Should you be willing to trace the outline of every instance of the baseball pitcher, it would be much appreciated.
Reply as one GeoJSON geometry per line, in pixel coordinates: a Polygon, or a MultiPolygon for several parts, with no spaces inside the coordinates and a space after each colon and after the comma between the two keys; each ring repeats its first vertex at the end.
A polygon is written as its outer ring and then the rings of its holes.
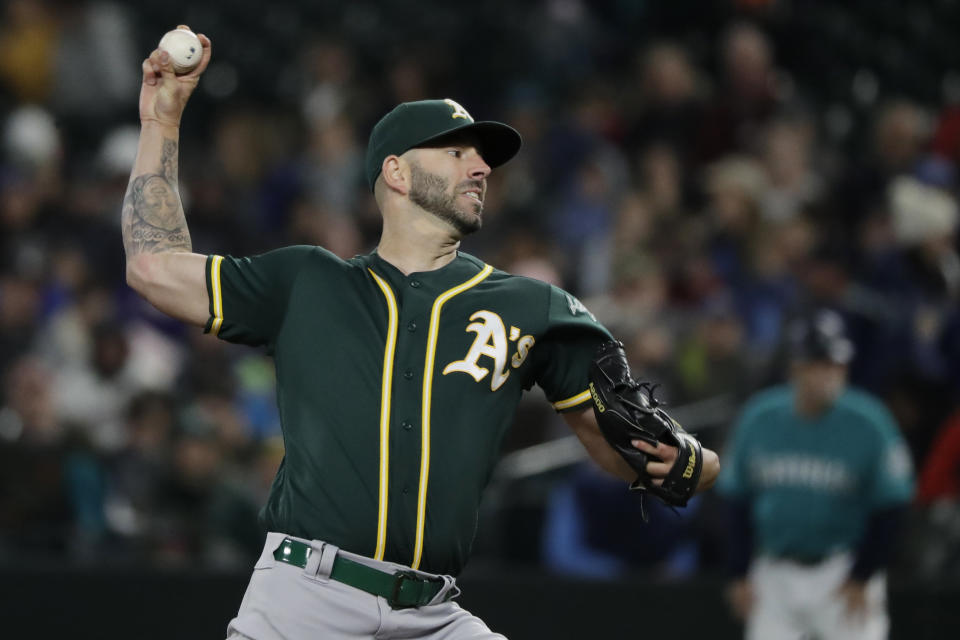
{"type": "Polygon", "coordinates": [[[576,298],[546,283],[509,275],[457,250],[461,237],[480,229],[488,175],[519,152],[521,137],[506,124],[479,121],[452,99],[404,103],[385,115],[370,133],[365,175],[383,217],[382,237],[374,252],[344,261],[318,246],[293,246],[246,258],[194,254],[178,192],[178,129],[182,112],[211,57],[211,41],[202,34],[203,58],[197,70],[177,77],[167,56],[157,49],[144,62],[140,102],[141,136],[121,219],[129,284],[157,308],[225,340],[267,348],[277,363],[277,393],[286,453],[260,518],[269,532],[238,613],[228,627],[229,638],[503,638],[451,600],[459,593],[455,579],[467,560],[475,530],[480,496],[493,468],[501,440],[523,391],[538,383],[600,466],[675,505],[714,482],[719,470],[718,458],[672,421],[629,374],[622,349],[576,298]]]}

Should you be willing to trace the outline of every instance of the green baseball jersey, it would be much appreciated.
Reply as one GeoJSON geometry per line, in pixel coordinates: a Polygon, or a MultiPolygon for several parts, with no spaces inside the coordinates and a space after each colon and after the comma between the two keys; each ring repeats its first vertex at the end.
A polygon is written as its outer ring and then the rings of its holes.
{"type": "Polygon", "coordinates": [[[794,392],[786,385],[760,392],[745,406],[730,443],[717,487],[721,493],[750,501],[757,550],[774,555],[820,556],[857,547],[871,511],[909,502],[912,496],[914,480],[910,454],[892,417],[879,401],[864,392],[850,389],[844,391],[829,410],[815,419],[801,417],[794,408],[794,392]]]}
{"type": "Polygon", "coordinates": [[[205,330],[232,342],[266,346],[276,360],[278,401],[286,452],[261,518],[268,529],[310,539],[321,539],[353,552],[437,573],[457,574],[466,561],[475,532],[481,492],[489,479],[502,439],[524,390],[538,383],[558,411],[588,406],[588,367],[596,347],[611,336],[574,297],[546,283],[501,272],[462,252],[443,269],[406,275],[374,253],[345,261],[318,247],[297,246],[249,258],[209,256],[206,265],[211,317],[205,330]]]}

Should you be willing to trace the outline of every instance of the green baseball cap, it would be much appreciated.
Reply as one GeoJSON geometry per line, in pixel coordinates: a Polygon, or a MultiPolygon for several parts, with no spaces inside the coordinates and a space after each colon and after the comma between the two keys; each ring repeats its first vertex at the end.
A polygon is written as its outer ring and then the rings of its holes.
{"type": "Polygon", "coordinates": [[[383,160],[390,155],[400,155],[410,149],[424,145],[453,132],[470,131],[475,132],[479,139],[481,155],[486,163],[492,168],[502,165],[512,158],[520,149],[522,142],[520,134],[507,124],[491,121],[476,122],[461,105],[450,99],[403,102],[387,114],[375,125],[371,133],[366,153],[365,170],[371,191],[381,171],[383,160]]]}

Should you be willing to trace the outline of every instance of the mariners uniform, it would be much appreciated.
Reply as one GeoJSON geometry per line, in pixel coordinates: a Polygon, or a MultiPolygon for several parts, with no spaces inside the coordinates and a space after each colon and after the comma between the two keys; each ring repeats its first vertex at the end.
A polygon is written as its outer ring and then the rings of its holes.
{"type": "Polygon", "coordinates": [[[748,403],[736,427],[718,483],[718,490],[729,498],[748,504],[754,556],[752,578],[756,600],[747,628],[747,637],[768,640],[804,638],[803,629],[815,631],[817,638],[885,638],[888,626],[884,600],[885,585],[882,570],[870,577],[866,587],[867,609],[863,620],[851,620],[844,612],[838,589],[850,577],[856,549],[860,546],[872,514],[909,502],[914,487],[909,453],[890,414],[877,400],[863,392],[847,389],[820,417],[810,418],[797,414],[793,389],[789,385],[763,391],[748,403]]]}
{"type": "MultiPolygon", "coordinates": [[[[587,369],[597,345],[611,336],[574,297],[546,283],[503,273],[464,253],[439,270],[405,275],[374,252],[344,262],[320,247],[289,247],[251,258],[209,256],[206,267],[211,316],[205,330],[226,340],[266,346],[276,359],[277,394],[287,452],[261,517],[271,535],[258,567],[273,567],[283,539],[316,540],[359,556],[435,574],[455,575],[464,567],[475,531],[480,496],[523,391],[538,383],[559,411],[588,405],[587,369]]],[[[273,637],[258,606],[279,606],[280,602],[250,602],[248,597],[231,628],[251,637],[273,637]]],[[[410,606],[450,596],[454,590],[451,580],[434,582],[445,590],[400,603],[410,606]]]]}

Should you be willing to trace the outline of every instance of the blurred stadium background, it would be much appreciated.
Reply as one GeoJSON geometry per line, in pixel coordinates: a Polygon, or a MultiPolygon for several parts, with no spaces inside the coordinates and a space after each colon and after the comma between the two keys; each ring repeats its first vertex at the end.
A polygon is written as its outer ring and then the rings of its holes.
{"type": "MultiPolygon", "coordinates": [[[[371,250],[379,232],[378,215],[360,171],[371,124],[400,100],[453,97],[478,117],[502,119],[522,131],[522,155],[492,176],[485,229],[463,247],[499,268],[556,282],[574,293],[627,343],[634,369],[663,384],[662,393],[688,426],[719,452],[742,399],[783,376],[782,326],[796,311],[815,303],[836,306],[847,316],[858,348],[852,380],[880,396],[895,414],[912,450],[921,485],[891,575],[894,637],[958,637],[960,588],[960,265],[957,236],[960,147],[960,4],[954,0],[821,2],[776,0],[635,1],[333,2],[168,0],[144,3],[7,0],[0,29],[0,636],[218,637],[237,606],[261,538],[255,515],[282,454],[270,361],[262,353],[221,343],[160,316],[125,286],[118,219],[136,143],[139,64],[166,30],[182,22],[212,37],[215,54],[182,124],[181,187],[196,252],[245,255],[292,243],[320,244],[345,257],[371,250]]],[[[722,601],[724,521],[710,494],[678,515],[666,512],[641,525],[637,502],[586,463],[549,407],[534,397],[522,406],[485,504],[462,601],[511,638],[601,638],[658,632],[634,626],[648,610],[712,638],[738,637],[722,601]]]]}

